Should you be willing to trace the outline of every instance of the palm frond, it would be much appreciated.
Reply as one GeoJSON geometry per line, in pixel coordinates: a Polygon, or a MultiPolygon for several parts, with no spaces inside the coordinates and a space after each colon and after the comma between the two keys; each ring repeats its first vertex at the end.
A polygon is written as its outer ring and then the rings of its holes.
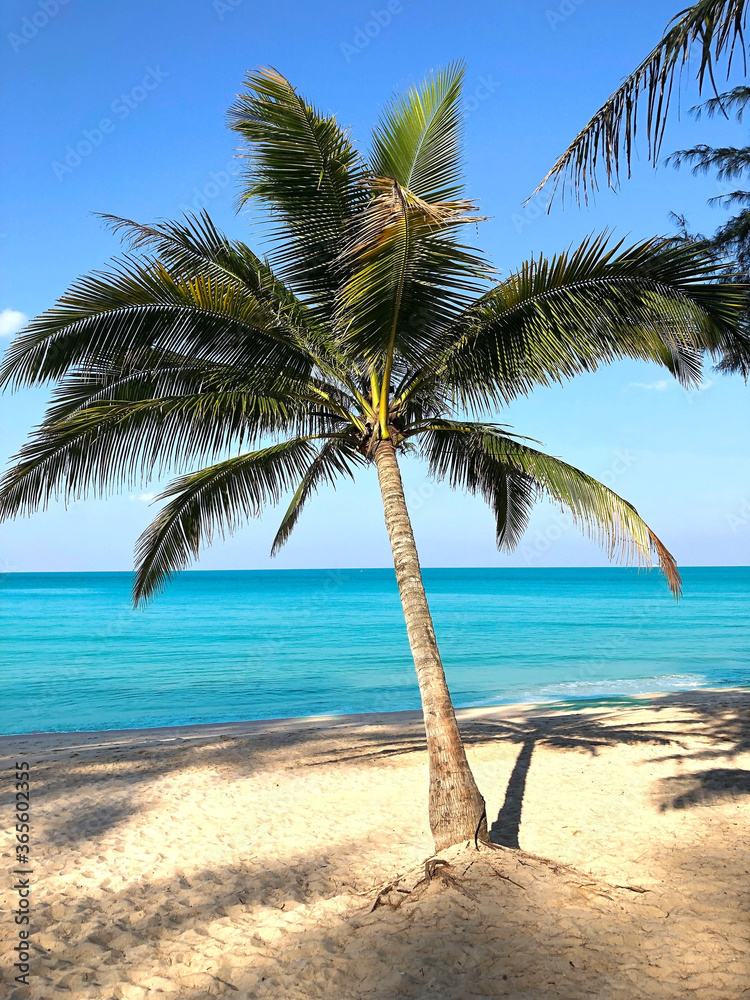
{"type": "Polygon", "coordinates": [[[274,261],[281,277],[325,315],[329,313],[336,285],[335,263],[339,254],[341,237],[349,219],[365,196],[361,184],[366,168],[349,137],[332,116],[325,116],[298,93],[288,80],[274,69],[263,69],[246,77],[245,89],[229,112],[229,125],[247,142],[243,200],[258,199],[265,205],[278,225],[272,236],[274,261]]]}
{"type": "Polygon", "coordinates": [[[462,191],[460,154],[462,122],[460,104],[463,64],[457,62],[413,87],[387,107],[374,131],[368,201],[352,220],[340,259],[341,284],[337,299],[336,321],[348,345],[363,354],[378,385],[381,432],[387,437],[387,417],[392,381],[402,382],[414,364],[436,354],[445,344],[444,333],[463,307],[484,287],[492,270],[477,252],[456,240],[459,227],[478,220],[472,203],[459,197],[462,191]]]}
{"type": "Polygon", "coordinates": [[[133,594],[135,605],[148,600],[161,590],[171,576],[199,555],[201,546],[208,544],[217,533],[223,537],[236,531],[247,519],[260,516],[266,505],[277,503],[305,472],[315,454],[315,447],[311,438],[297,438],[242,456],[230,459],[176,480],[156,499],[169,501],[139,539],[136,548],[136,577],[133,594]]]}
{"type": "Polygon", "coordinates": [[[454,236],[459,227],[475,220],[468,202],[427,204],[391,180],[377,183],[377,194],[355,219],[341,256],[343,278],[338,298],[337,325],[345,331],[344,340],[373,364],[382,366],[394,351],[412,366],[438,343],[442,343],[446,329],[475,295],[484,288],[491,271],[485,260],[472,249],[459,243],[454,236]]]}
{"type": "Polygon", "coordinates": [[[365,464],[365,460],[361,454],[357,452],[354,442],[344,434],[327,439],[306,470],[297,488],[285,513],[273,542],[270,556],[275,556],[288,540],[308,500],[322,484],[334,485],[339,477],[348,476],[354,480],[353,465],[365,464]]]}
{"type": "Polygon", "coordinates": [[[56,305],[33,320],[5,352],[0,370],[0,386],[18,387],[36,385],[62,377],[67,371],[100,362],[102,358],[115,359],[121,364],[137,364],[155,352],[190,355],[207,362],[266,370],[271,380],[285,372],[291,376],[307,377],[313,362],[294,331],[280,318],[276,309],[252,293],[245,284],[229,276],[221,278],[203,274],[188,278],[170,272],[162,262],[128,257],[118,260],[109,272],[96,272],[78,279],[56,305]]]}
{"type": "Polygon", "coordinates": [[[205,209],[196,214],[186,214],[182,220],[163,220],[153,225],[145,225],[125,218],[103,213],[98,214],[113,232],[121,232],[131,251],[153,253],[169,271],[190,278],[208,275],[214,279],[224,280],[228,277],[239,281],[256,297],[267,304],[302,336],[306,333],[311,322],[310,312],[285,284],[274,274],[267,261],[261,259],[246,245],[239,241],[231,241],[218,230],[205,209]]]}
{"type": "Polygon", "coordinates": [[[681,594],[681,580],[674,558],[633,507],[606,486],[573,466],[526,445],[495,425],[463,423],[443,420],[436,422],[421,434],[420,448],[429,465],[431,475],[438,479],[447,479],[451,487],[482,496],[492,508],[496,518],[497,546],[510,551],[516,546],[526,527],[530,510],[535,500],[543,496],[570,513],[575,522],[586,534],[603,547],[611,560],[650,567],[656,557],[675,597],[681,594]]]}
{"type": "Polygon", "coordinates": [[[430,204],[459,200],[462,189],[462,131],[461,90],[465,69],[463,62],[454,62],[394,99],[382,114],[373,134],[370,163],[374,176],[392,180],[401,188],[430,204]]]}
{"type": "Polygon", "coordinates": [[[433,376],[451,386],[463,404],[480,410],[530,392],[535,386],[554,384],[622,358],[655,361],[665,366],[685,385],[695,384],[701,373],[701,350],[720,354],[736,335],[747,294],[743,285],[717,282],[723,266],[703,243],[690,243],[661,238],[644,241],[629,247],[609,243],[606,235],[588,238],[577,248],[555,256],[532,258],[468,309],[455,329],[455,341],[433,376]]]}
{"type": "Polygon", "coordinates": [[[676,16],[657,45],[593,116],[549,171],[533,194],[551,181],[554,193],[560,184],[585,201],[598,189],[598,170],[603,170],[608,186],[617,188],[623,160],[629,177],[637,129],[640,123],[646,134],[649,161],[657,165],[673,91],[681,73],[698,50],[696,80],[701,91],[708,80],[713,84],[715,64],[724,59],[729,73],[737,46],[744,58],[744,31],[746,24],[746,0],[701,0],[676,16]]]}
{"type": "Polygon", "coordinates": [[[256,444],[269,435],[333,432],[346,423],[341,416],[322,407],[312,411],[308,401],[297,398],[287,390],[273,396],[254,393],[239,377],[181,366],[174,369],[131,373],[116,380],[105,376],[98,384],[90,378],[65,378],[54,397],[46,418],[12,461],[11,467],[0,482],[0,520],[46,507],[52,498],[67,502],[146,484],[191,462],[203,463],[256,444]]]}

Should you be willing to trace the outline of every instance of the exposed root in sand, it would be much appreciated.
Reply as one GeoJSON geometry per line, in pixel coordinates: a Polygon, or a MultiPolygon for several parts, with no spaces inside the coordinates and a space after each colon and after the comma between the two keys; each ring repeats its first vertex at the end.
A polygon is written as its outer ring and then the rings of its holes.
{"type": "Polygon", "coordinates": [[[452,889],[479,904],[480,898],[468,885],[494,877],[507,882],[524,891],[530,888],[528,880],[536,878],[533,871],[544,867],[567,883],[581,890],[587,889],[607,898],[612,898],[608,893],[617,889],[643,894],[651,890],[641,886],[610,883],[561,862],[518,849],[505,848],[499,845],[470,844],[466,843],[443,851],[426,859],[420,865],[360,894],[375,897],[368,913],[385,906],[395,910],[406,904],[415,904],[429,890],[452,889]],[[524,869],[531,870],[527,875],[527,884],[518,880],[519,873],[523,878],[524,869]],[[516,877],[506,874],[510,869],[516,877]]]}

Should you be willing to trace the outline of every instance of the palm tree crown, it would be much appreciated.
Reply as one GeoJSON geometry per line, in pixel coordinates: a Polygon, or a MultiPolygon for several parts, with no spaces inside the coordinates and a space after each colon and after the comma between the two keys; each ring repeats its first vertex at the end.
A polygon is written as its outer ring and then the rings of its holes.
{"type": "Polygon", "coordinates": [[[676,593],[680,582],[673,559],[629,503],[581,471],[542,452],[501,424],[475,421],[537,386],[561,381],[621,357],[655,360],[687,384],[698,376],[701,349],[721,351],[731,339],[741,303],[738,288],[714,283],[716,265],[696,246],[651,239],[626,248],[599,236],[551,259],[536,257],[500,283],[482,255],[459,240],[460,229],[478,218],[461,185],[461,66],[454,64],[390,104],[374,131],[369,159],[364,158],[332,117],[324,117],[273,69],[254,73],[231,112],[231,126],[248,145],[245,199],[261,199],[271,216],[272,264],[218,232],[207,215],[147,226],[107,215],[109,224],[126,232],[132,252],[107,270],[79,279],[56,305],[36,319],[6,352],[0,379],[6,387],[58,382],[48,414],[1,483],[0,517],[31,512],[57,494],[67,498],[117,487],[193,463],[204,467],[174,480],[161,497],[167,502],[138,543],[135,599],[149,598],[217,532],[229,532],[290,491],[293,495],[273,544],[274,553],[287,540],[307,500],[323,484],[333,484],[372,459],[380,441],[423,456],[432,475],[484,498],[494,510],[497,545],[508,550],[520,540],[534,499],[544,495],[565,508],[616,557],[650,565],[655,555],[676,593]]]}

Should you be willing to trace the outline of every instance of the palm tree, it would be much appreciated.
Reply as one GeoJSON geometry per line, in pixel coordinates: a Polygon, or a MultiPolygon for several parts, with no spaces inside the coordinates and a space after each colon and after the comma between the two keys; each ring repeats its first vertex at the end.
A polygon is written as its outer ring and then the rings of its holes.
{"type": "MultiPolygon", "coordinates": [[[[563,200],[566,188],[577,200],[586,202],[599,189],[598,172],[603,169],[608,187],[619,188],[621,160],[625,163],[628,178],[638,125],[646,134],[648,159],[657,167],[675,82],[679,85],[681,74],[692,63],[700,93],[709,83],[715,94],[703,106],[710,115],[742,106],[749,88],[739,87],[725,94],[718,94],[714,73],[715,65],[724,59],[728,78],[738,43],[746,70],[747,64],[744,42],[747,13],[745,0],[700,0],[696,4],[678,13],[668,25],[660,41],[591,118],[553,165],[531,196],[535,195],[549,182],[552,186],[552,197],[560,186],[563,200]]],[[[676,218],[691,245],[702,239],[724,264],[722,278],[746,283],[746,269],[743,260],[727,261],[726,254],[750,242],[750,217],[742,211],[710,240],[688,233],[682,217],[676,218]]],[[[744,329],[718,359],[716,370],[750,377],[750,331],[746,323],[744,329]]],[[[745,151],[737,150],[732,161],[732,151],[712,151],[730,153],[730,158],[719,161],[703,160],[705,168],[714,163],[731,175],[745,151]]],[[[676,153],[688,160],[692,155],[700,170],[700,149],[676,153]]],[[[743,192],[737,192],[738,198],[728,203],[743,204],[743,192]]],[[[547,203],[550,211],[552,198],[547,203]]]]}
{"type": "Polygon", "coordinates": [[[682,11],[668,24],[661,40],[591,118],[569,146],[557,159],[534,193],[550,182],[557,188],[562,181],[564,191],[566,182],[574,196],[587,200],[598,187],[597,169],[603,169],[609,186],[618,187],[621,158],[630,177],[631,158],[638,125],[645,131],[649,161],[657,165],[674,86],[687,66],[695,65],[695,77],[700,91],[709,83],[716,94],[714,66],[725,58],[729,75],[738,42],[744,60],[744,32],[747,17],[746,0],[701,0],[682,11]],[[645,102],[645,119],[640,113],[645,102]]]}
{"type": "Polygon", "coordinates": [[[715,264],[701,248],[654,238],[627,248],[599,236],[553,258],[535,257],[500,283],[480,252],[458,241],[460,228],[478,219],[461,186],[461,65],[452,65],[396,99],[381,116],[366,160],[333,118],[322,115],[273,69],[251,74],[231,114],[231,126],[245,141],[248,155],[245,198],[260,199],[271,220],[271,263],[217,231],[206,214],[151,226],[107,216],[129,239],[131,252],[108,269],[79,279],[56,305],[34,320],[9,348],[0,369],[0,385],[15,387],[57,382],[48,413],[0,484],[0,518],[33,512],[51,499],[97,494],[195,464],[199,469],[175,479],[160,496],[166,502],[137,544],[134,601],[147,601],[217,533],[227,534],[291,492],[272,550],[284,545],[312,494],[371,463],[376,466],[401,599],[423,704],[430,769],[429,817],[437,848],[487,835],[485,808],[464,752],[434,634],[401,479],[399,456],[412,451],[426,460],[431,475],[485,499],[494,511],[498,546],[513,549],[537,497],[547,497],[565,509],[616,558],[650,566],[656,557],[676,595],[681,583],[674,559],[632,506],[602,484],[486,417],[536,386],[556,383],[622,357],[657,361],[688,385],[699,375],[701,350],[722,350],[732,338],[742,303],[736,286],[713,283],[715,264]]]}
{"type": "MultiPolygon", "coordinates": [[[[693,243],[702,239],[723,264],[726,279],[746,283],[750,274],[750,192],[740,186],[709,199],[709,205],[739,210],[719,227],[712,236],[689,233],[685,215],[672,214],[680,229],[681,238],[693,243]]],[[[717,180],[723,183],[740,182],[750,166],[750,146],[741,147],[733,146],[713,147],[703,143],[693,147],[675,151],[663,161],[678,167],[689,165],[693,174],[701,174],[715,169],[717,180]]],[[[737,86],[731,90],[717,95],[691,109],[691,114],[698,120],[704,113],[710,118],[720,113],[726,116],[731,112],[740,123],[750,100],[750,86],[737,86]]],[[[717,367],[719,371],[742,374],[746,381],[750,375],[750,350],[747,344],[742,348],[726,353],[717,367]]],[[[746,308],[746,319],[750,318],[750,304],[746,308]]]]}

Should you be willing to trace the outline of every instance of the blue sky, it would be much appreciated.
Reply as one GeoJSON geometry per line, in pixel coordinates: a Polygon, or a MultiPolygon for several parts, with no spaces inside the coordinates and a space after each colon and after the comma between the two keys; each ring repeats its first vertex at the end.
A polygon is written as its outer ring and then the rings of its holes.
{"type": "MultiPolygon", "coordinates": [[[[249,69],[272,64],[366,143],[372,122],[391,94],[454,58],[466,59],[467,189],[491,219],[480,228],[480,240],[505,273],[535,251],[554,252],[603,227],[634,239],[670,231],[669,210],[686,213],[694,228],[712,231],[724,216],[704,203],[719,191],[715,180],[646,165],[644,154],[619,194],[604,191],[589,210],[555,203],[550,214],[524,202],[560,151],[652,45],[680,4],[658,0],[623,4],[609,0],[542,0],[452,3],[403,0],[388,3],[284,2],[263,5],[251,0],[133,0],[125,5],[79,0],[7,0],[2,11],[2,185],[0,189],[0,350],[8,341],[18,313],[30,316],[51,305],[77,275],[103,265],[119,246],[91,212],[104,211],[148,221],[204,205],[231,236],[255,241],[250,217],[235,214],[234,138],[225,127],[225,114],[249,69]]],[[[739,379],[708,375],[703,391],[687,394],[657,369],[625,362],[557,389],[542,390],[498,417],[611,485],[634,504],[684,565],[748,564],[750,551],[750,446],[747,433],[750,392],[739,379]]],[[[491,518],[480,502],[429,484],[421,466],[406,462],[405,477],[420,551],[425,565],[597,565],[606,558],[550,507],[540,506],[520,550],[509,557],[495,552],[491,518]]],[[[390,558],[374,475],[365,473],[356,486],[323,493],[304,515],[287,549],[273,562],[267,555],[280,512],[274,511],[203,555],[202,568],[241,568],[388,565],[390,558]]],[[[0,526],[0,570],[129,570],[134,541],[153,515],[153,483],[135,493],[78,502],[0,526]]],[[[42,413],[47,393],[37,390],[0,397],[0,452],[10,458],[42,413]]],[[[664,152],[700,141],[716,144],[741,140],[745,132],[733,122],[693,122],[683,111],[668,127],[664,152]]],[[[680,101],[685,110],[696,100],[689,86],[680,101]]]]}

